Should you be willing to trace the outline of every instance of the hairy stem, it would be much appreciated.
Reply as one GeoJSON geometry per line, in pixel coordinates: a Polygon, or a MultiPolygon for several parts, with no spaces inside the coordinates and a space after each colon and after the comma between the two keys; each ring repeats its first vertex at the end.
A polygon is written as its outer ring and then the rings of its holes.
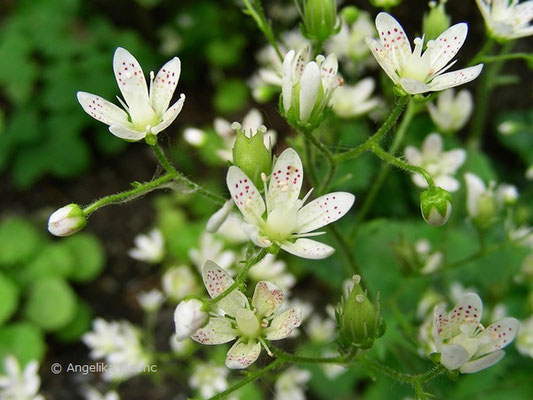
{"type": "Polygon", "coordinates": [[[269,23],[266,19],[262,6],[259,0],[255,0],[253,6],[250,2],[250,0],[243,0],[246,9],[246,13],[250,15],[255,21],[258,27],[265,36],[268,41],[274,49],[280,61],[283,61],[283,56],[279,48],[273,32],[269,23]]]}

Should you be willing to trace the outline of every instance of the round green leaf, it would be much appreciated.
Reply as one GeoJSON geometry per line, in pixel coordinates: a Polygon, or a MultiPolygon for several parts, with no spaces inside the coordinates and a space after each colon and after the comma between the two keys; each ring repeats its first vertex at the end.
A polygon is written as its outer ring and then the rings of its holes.
{"type": "Polygon", "coordinates": [[[19,300],[19,292],[17,286],[9,279],[0,273],[0,325],[10,318],[17,309],[19,300]]]}
{"type": "Polygon", "coordinates": [[[35,254],[38,249],[40,242],[40,238],[38,233],[34,227],[28,222],[19,218],[11,218],[3,222],[0,226],[0,266],[11,266],[15,264],[27,261],[35,254]]]}
{"type": "Polygon", "coordinates": [[[59,278],[48,278],[35,282],[30,288],[29,295],[25,305],[24,314],[28,319],[47,331],[52,331],[60,329],[69,324],[74,317],[76,309],[76,298],[75,294],[66,281],[59,278]]]}
{"type": "Polygon", "coordinates": [[[60,340],[64,342],[73,342],[79,340],[82,335],[90,329],[92,318],[92,312],[88,304],[79,299],[78,299],[76,311],[73,319],[66,326],[59,330],[55,333],[55,337],[60,340]]]}
{"type": "Polygon", "coordinates": [[[98,276],[105,264],[105,253],[103,247],[97,239],[89,234],[80,233],[63,240],[64,245],[68,247],[73,255],[75,268],[70,273],[69,278],[74,281],[81,282],[91,281],[98,276]]]}
{"type": "Polygon", "coordinates": [[[43,248],[37,257],[24,267],[20,269],[20,273],[17,276],[18,281],[22,286],[26,286],[38,280],[53,276],[62,277],[67,277],[71,275],[74,268],[74,256],[70,248],[60,242],[56,244],[51,244],[43,248]]]}
{"type": "MultiPolygon", "coordinates": [[[[14,355],[22,366],[33,360],[41,361],[46,350],[46,346],[42,331],[38,327],[26,322],[10,325],[0,328],[0,360],[2,360],[8,355],[14,355]]],[[[3,363],[0,363],[0,373],[3,373],[3,363]]]]}

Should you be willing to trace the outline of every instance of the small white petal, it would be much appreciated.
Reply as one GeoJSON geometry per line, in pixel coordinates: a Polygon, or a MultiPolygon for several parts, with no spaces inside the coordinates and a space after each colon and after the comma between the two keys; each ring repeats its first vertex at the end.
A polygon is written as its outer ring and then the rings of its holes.
{"type": "Polygon", "coordinates": [[[288,252],[292,254],[303,258],[312,259],[321,259],[329,257],[335,250],[334,248],[325,244],[306,238],[302,238],[297,240],[293,243],[289,242],[282,242],[281,248],[288,252]]]}
{"type": "MultiPolygon", "coordinates": [[[[235,282],[227,273],[211,260],[207,260],[202,270],[202,275],[204,284],[211,298],[215,298],[231,286],[235,282]]],[[[239,290],[235,289],[225,297],[218,301],[218,306],[227,314],[233,317],[238,310],[246,307],[247,303],[246,296],[239,290]]]]}
{"type": "Polygon", "coordinates": [[[485,356],[472,361],[470,361],[465,364],[460,368],[460,372],[466,374],[470,373],[474,373],[487,368],[497,363],[504,357],[505,353],[502,349],[488,354],[485,356]]]}
{"type": "Polygon", "coordinates": [[[87,113],[99,121],[109,125],[118,124],[129,125],[127,113],[112,103],[96,95],[84,92],[77,92],[77,98],[86,113],[87,113]]]}
{"type": "Polygon", "coordinates": [[[267,206],[269,213],[276,208],[289,208],[293,206],[298,199],[303,181],[303,169],[302,162],[297,152],[291,148],[287,148],[277,159],[272,169],[268,192],[266,198],[267,206]]]}
{"type": "Polygon", "coordinates": [[[479,76],[483,67],[483,64],[478,64],[478,65],[443,74],[436,77],[430,82],[431,91],[438,91],[450,88],[467,83],[473,80],[479,76]]]}
{"type": "Polygon", "coordinates": [[[109,127],[109,131],[114,135],[122,139],[129,141],[137,141],[142,139],[146,136],[146,132],[130,129],[123,125],[114,124],[109,127]]]}
{"type": "Polygon", "coordinates": [[[302,314],[300,308],[291,308],[280,313],[275,316],[272,321],[270,326],[265,329],[265,333],[268,340],[278,340],[283,339],[289,336],[295,328],[299,327],[302,321],[302,314]]]}
{"type": "Polygon", "coordinates": [[[282,291],[274,284],[266,281],[262,281],[257,283],[252,299],[252,305],[256,310],[258,316],[263,317],[267,317],[273,314],[281,306],[284,297],[282,291]]]}
{"type": "Polygon", "coordinates": [[[214,345],[226,343],[236,338],[238,333],[232,327],[231,323],[228,319],[219,317],[210,317],[208,324],[198,330],[190,337],[195,341],[202,344],[210,345],[214,345]]]}
{"type": "Polygon", "coordinates": [[[310,62],[305,67],[300,80],[300,93],[299,97],[300,113],[300,120],[305,123],[310,117],[316,102],[321,83],[321,76],[320,69],[315,62],[310,62]]]}
{"type": "Polygon", "coordinates": [[[167,128],[170,124],[174,121],[181,111],[185,100],[185,94],[180,94],[179,100],[174,103],[163,115],[161,123],[151,128],[151,133],[155,135],[167,128]]]}
{"type": "Polygon", "coordinates": [[[441,359],[440,361],[443,366],[449,370],[455,370],[464,365],[468,361],[470,357],[464,347],[458,344],[444,344],[441,349],[441,359]]]}
{"type": "Polygon", "coordinates": [[[155,112],[162,116],[167,109],[171,100],[179,79],[181,70],[181,63],[179,57],[175,57],[166,63],[160,70],[154,80],[150,89],[150,97],[151,105],[155,112]]]}
{"type": "Polygon", "coordinates": [[[250,340],[247,344],[237,341],[228,352],[225,363],[226,367],[232,369],[244,369],[246,368],[256,361],[260,354],[261,350],[261,344],[254,340],[250,340]]]}
{"type": "Polygon", "coordinates": [[[231,166],[228,171],[226,179],[226,182],[232,198],[235,203],[245,218],[247,222],[257,225],[262,222],[262,216],[265,211],[265,204],[258,190],[253,183],[241,169],[235,166],[231,166]]]}
{"type": "Polygon", "coordinates": [[[345,192],[333,192],[318,198],[308,204],[298,211],[298,233],[305,233],[313,231],[337,220],[347,213],[353,205],[355,201],[355,197],[353,194],[345,192]]]}

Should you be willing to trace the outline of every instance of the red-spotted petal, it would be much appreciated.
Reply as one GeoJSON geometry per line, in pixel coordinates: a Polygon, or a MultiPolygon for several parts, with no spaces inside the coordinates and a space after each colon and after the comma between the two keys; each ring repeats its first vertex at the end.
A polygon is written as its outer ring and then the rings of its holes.
{"type": "Polygon", "coordinates": [[[236,338],[237,336],[237,331],[232,327],[231,323],[228,319],[219,317],[211,317],[206,325],[195,332],[191,337],[195,341],[202,344],[211,345],[226,343],[236,338]]]}
{"type": "Polygon", "coordinates": [[[84,92],[77,92],[77,98],[85,112],[97,120],[108,125],[119,124],[128,124],[128,117],[126,112],[112,103],[96,95],[84,92]]]}
{"type": "Polygon", "coordinates": [[[232,347],[228,352],[225,362],[226,367],[232,369],[244,369],[256,361],[260,354],[261,350],[261,344],[254,340],[250,340],[247,344],[239,341],[235,343],[232,347]]]}
{"type": "Polygon", "coordinates": [[[389,53],[378,40],[371,38],[365,38],[365,42],[372,52],[375,58],[379,64],[389,77],[395,84],[399,83],[399,77],[396,72],[399,67],[395,64],[391,58],[389,53]]]}
{"type": "Polygon", "coordinates": [[[281,306],[284,297],[283,293],[275,284],[265,281],[261,281],[257,283],[252,300],[252,306],[257,310],[257,314],[260,318],[269,316],[275,312],[281,306]]]}
{"type": "Polygon", "coordinates": [[[297,239],[294,243],[288,242],[283,242],[280,247],[291,254],[304,258],[311,259],[322,259],[327,257],[334,253],[335,249],[330,246],[317,241],[305,238],[300,238],[302,239],[297,239]]]}
{"type": "Polygon", "coordinates": [[[506,317],[488,326],[483,333],[484,337],[489,339],[487,344],[483,344],[478,350],[477,355],[483,355],[503,348],[513,341],[520,327],[520,322],[514,318],[506,317]]]}
{"type": "Polygon", "coordinates": [[[179,58],[175,57],[166,63],[157,74],[150,89],[150,98],[152,107],[158,115],[163,115],[167,109],[171,100],[179,79],[181,70],[181,63],[179,58]]]}
{"type": "Polygon", "coordinates": [[[431,75],[439,71],[447,65],[454,57],[458,51],[463,45],[467,35],[468,27],[466,23],[459,23],[451,27],[437,37],[434,42],[430,52],[430,58],[431,68],[430,75],[431,75]]]}
{"type": "Polygon", "coordinates": [[[334,192],[317,198],[298,211],[298,224],[297,233],[307,233],[333,222],[339,219],[347,213],[354,203],[355,197],[353,194],[345,192],[334,192]]]}
{"type": "Polygon", "coordinates": [[[382,44],[385,49],[390,55],[391,60],[396,68],[397,71],[400,67],[411,54],[411,47],[408,39],[402,27],[397,20],[387,13],[381,11],[376,18],[376,27],[382,44]]]}
{"type": "Polygon", "coordinates": [[[449,315],[449,324],[452,336],[454,336],[460,333],[460,325],[467,324],[473,327],[478,325],[481,319],[482,309],[482,302],[478,295],[474,293],[467,293],[461,297],[449,315]]]}
{"type": "Polygon", "coordinates": [[[185,94],[180,94],[179,100],[174,103],[163,115],[161,123],[151,128],[151,133],[155,135],[167,128],[174,121],[181,111],[185,100],[185,94]]]}
{"type": "MultiPolygon", "coordinates": [[[[203,282],[211,298],[215,298],[222,293],[232,285],[234,281],[225,271],[212,261],[208,259],[205,263],[202,270],[203,282]]],[[[216,304],[228,315],[234,316],[237,310],[244,308],[246,308],[247,300],[244,294],[239,290],[235,289],[216,304]]]]}
{"type": "Polygon", "coordinates": [[[226,179],[226,182],[232,198],[246,220],[250,223],[257,225],[261,224],[262,220],[262,216],[265,211],[265,204],[257,188],[243,171],[239,168],[235,166],[231,166],[228,171],[226,179]]]}
{"type": "Polygon", "coordinates": [[[479,76],[483,67],[483,64],[478,64],[478,65],[466,68],[451,72],[445,73],[434,78],[430,83],[431,91],[438,91],[454,87],[463,84],[467,83],[473,80],[479,76]]]}
{"type": "Polygon", "coordinates": [[[126,50],[118,47],[115,52],[113,62],[113,66],[118,85],[123,96],[130,109],[130,115],[134,115],[139,110],[144,111],[145,107],[150,107],[149,102],[148,90],[144,74],[140,65],[133,55],[126,50]]]}
{"type": "Polygon", "coordinates": [[[286,209],[294,206],[299,196],[303,180],[303,167],[300,157],[294,149],[288,148],[277,159],[272,171],[268,192],[266,197],[268,210],[269,214],[273,209],[280,207],[286,209]]]}
{"type": "Polygon", "coordinates": [[[265,329],[266,338],[269,340],[278,340],[283,339],[290,335],[292,331],[296,328],[300,326],[302,318],[301,310],[298,308],[291,308],[280,313],[273,318],[271,323],[269,327],[265,329]]]}
{"type": "Polygon", "coordinates": [[[447,314],[445,308],[442,304],[435,307],[434,311],[433,330],[433,335],[437,349],[440,350],[441,339],[446,339],[450,337],[451,331],[447,314]]]}

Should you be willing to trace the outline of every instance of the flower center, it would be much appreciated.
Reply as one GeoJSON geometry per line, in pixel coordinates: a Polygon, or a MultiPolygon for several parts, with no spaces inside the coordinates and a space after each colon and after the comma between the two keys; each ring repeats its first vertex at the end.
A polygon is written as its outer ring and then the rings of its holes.
{"type": "Polygon", "coordinates": [[[236,318],[237,326],[242,335],[243,336],[249,338],[255,338],[259,336],[260,330],[260,325],[258,320],[255,314],[251,310],[247,309],[241,309],[237,311],[235,318],[236,318]]]}
{"type": "Polygon", "coordinates": [[[297,211],[295,207],[279,207],[272,210],[268,215],[266,223],[262,231],[263,234],[271,240],[276,241],[282,241],[288,239],[295,231],[297,224],[297,211]]]}
{"type": "Polygon", "coordinates": [[[425,83],[429,75],[430,69],[430,43],[428,43],[428,49],[422,55],[423,39],[421,38],[417,38],[414,40],[415,48],[412,53],[407,59],[403,65],[401,76],[407,78],[413,79],[425,83]]]}

